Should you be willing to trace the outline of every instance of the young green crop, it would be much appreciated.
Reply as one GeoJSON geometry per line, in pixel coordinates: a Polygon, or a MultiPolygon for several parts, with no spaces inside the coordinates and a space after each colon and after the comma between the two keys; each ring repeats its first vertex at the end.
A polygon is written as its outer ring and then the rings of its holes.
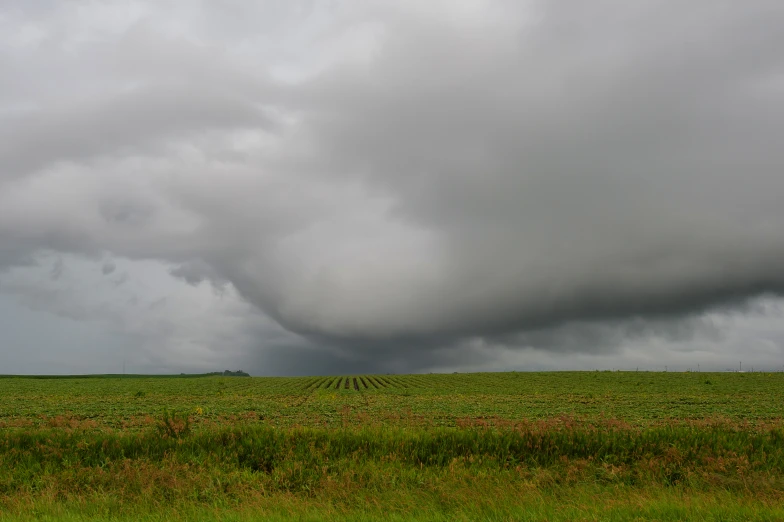
{"type": "Polygon", "coordinates": [[[409,411],[414,423],[421,418],[426,425],[456,426],[457,420],[480,417],[497,423],[565,416],[587,422],[603,418],[613,418],[626,423],[643,426],[674,419],[695,420],[718,417],[748,422],[763,422],[784,417],[784,374],[735,374],[619,372],[564,372],[558,373],[461,374],[438,375],[295,378],[166,378],[0,379],[0,428],[22,424],[45,425],[57,417],[71,422],[116,428],[140,428],[165,407],[178,410],[202,409],[205,413],[194,421],[194,430],[200,426],[264,412],[265,419],[279,425],[334,425],[344,405],[355,414],[390,422],[409,411]]]}

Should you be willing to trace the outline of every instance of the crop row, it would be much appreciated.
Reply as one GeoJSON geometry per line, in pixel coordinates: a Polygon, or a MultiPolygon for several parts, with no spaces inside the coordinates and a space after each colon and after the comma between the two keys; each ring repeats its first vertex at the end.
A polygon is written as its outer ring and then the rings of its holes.
{"type": "Polygon", "coordinates": [[[319,390],[344,390],[363,391],[413,389],[427,389],[431,387],[424,378],[417,376],[363,375],[354,375],[352,376],[329,376],[286,378],[265,378],[248,380],[246,384],[232,386],[232,391],[236,393],[249,392],[294,394],[309,393],[319,390]]]}
{"type": "Polygon", "coordinates": [[[318,382],[305,389],[312,390],[320,389],[323,390],[352,390],[356,391],[377,390],[381,390],[396,387],[391,380],[380,376],[363,375],[361,376],[351,376],[323,377],[318,382]]]}

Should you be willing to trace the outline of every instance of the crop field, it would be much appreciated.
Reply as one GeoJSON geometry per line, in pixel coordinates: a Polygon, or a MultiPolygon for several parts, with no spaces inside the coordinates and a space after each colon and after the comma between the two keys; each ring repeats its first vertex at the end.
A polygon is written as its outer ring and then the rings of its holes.
{"type": "Polygon", "coordinates": [[[286,378],[190,376],[0,377],[0,520],[379,520],[784,520],[784,393],[784,373],[515,372],[478,374],[380,375],[286,378]]]}

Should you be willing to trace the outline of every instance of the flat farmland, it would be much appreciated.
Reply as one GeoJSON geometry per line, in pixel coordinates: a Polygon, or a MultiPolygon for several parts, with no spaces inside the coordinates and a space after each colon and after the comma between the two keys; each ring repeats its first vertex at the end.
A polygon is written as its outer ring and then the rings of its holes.
{"type": "Polygon", "coordinates": [[[0,520],[64,519],[163,520],[173,519],[438,520],[682,520],[784,519],[784,373],[514,372],[474,374],[375,375],[281,378],[170,376],[2,377],[0,385],[0,520]]]}
{"type": "Polygon", "coordinates": [[[697,373],[583,372],[519,373],[400,375],[379,375],[281,378],[189,377],[0,378],[0,427],[72,423],[105,428],[137,428],[156,418],[164,408],[189,413],[194,429],[203,424],[259,423],[276,426],[342,426],[344,422],[363,425],[396,425],[453,426],[466,421],[519,421],[568,417],[585,422],[613,419],[640,426],[670,420],[702,420],[712,418],[754,422],[784,418],[784,373],[697,373]]]}

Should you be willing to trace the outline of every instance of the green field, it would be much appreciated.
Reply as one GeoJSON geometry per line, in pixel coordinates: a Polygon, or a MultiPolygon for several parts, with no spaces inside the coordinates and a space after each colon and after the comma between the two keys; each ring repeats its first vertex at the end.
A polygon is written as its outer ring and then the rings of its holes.
{"type": "Polygon", "coordinates": [[[530,373],[394,375],[288,378],[106,376],[98,378],[0,377],[0,520],[292,520],[784,520],[784,383],[783,373],[552,372],[530,373]]]}

